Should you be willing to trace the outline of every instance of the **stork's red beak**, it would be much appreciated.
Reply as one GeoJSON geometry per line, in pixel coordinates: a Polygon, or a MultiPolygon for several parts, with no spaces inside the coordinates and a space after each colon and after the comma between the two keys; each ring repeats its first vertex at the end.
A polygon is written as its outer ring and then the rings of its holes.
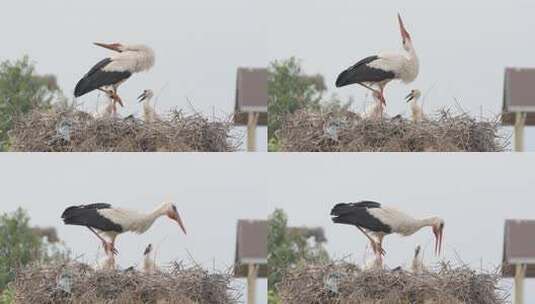
{"type": "Polygon", "coordinates": [[[178,224],[183,232],[186,236],[187,234],[185,227],[179,214],[177,213],[176,212],[176,217],[175,219],[178,224]]]}
{"type": "Polygon", "coordinates": [[[100,43],[95,42],[94,45],[95,45],[108,49],[118,52],[122,52],[122,45],[119,43],[108,44],[100,43]]]}
{"type": "Polygon", "coordinates": [[[401,35],[404,41],[407,40],[411,40],[410,34],[408,32],[405,27],[402,19],[399,13],[398,14],[398,20],[400,28],[401,35]]]}
{"type": "Polygon", "coordinates": [[[435,235],[435,254],[436,256],[440,255],[442,251],[443,233],[443,229],[442,227],[440,228],[434,228],[433,231],[435,235]]]}

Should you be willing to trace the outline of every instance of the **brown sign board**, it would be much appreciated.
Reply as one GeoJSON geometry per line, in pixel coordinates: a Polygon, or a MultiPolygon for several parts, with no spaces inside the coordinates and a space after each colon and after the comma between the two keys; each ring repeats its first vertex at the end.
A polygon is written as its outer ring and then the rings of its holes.
{"type": "Polygon", "coordinates": [[[234,275],[237,277],[247,277],[249,264],[254,264],[259,266],[258,277],[267,277],[267,248],[268,226],[268,221],[264,220],[239,220],[237,227],[236,247],[235,260],[234,275]]]}
{"type": "Polygon", "coordinates": [[[520,112],[527,113],[525,125],[535,125],[535,68],[506,68],[504,77],[503,100],[501,121],[503,125],[515,125],[515,113],[520,112]]]}
{"type": "Polygon", "coordinates": [[[234,120],[235,124],[242,125],[247,125],[248,119],[248,113],[259,113],[258,125],[267,126],[268,99],[268,81],[269,73],[266,68],[238,68],[237,75],[236,94],[234,120]]]}
{"type": "Polygon", "coordinates": [[[515,265],[520,264],[527,264],[526,277],[535,277],[535,220],[505,220],[504,237],[502,267],[502,275],[505,277],[514,277],[515,273],[515,265]]]}

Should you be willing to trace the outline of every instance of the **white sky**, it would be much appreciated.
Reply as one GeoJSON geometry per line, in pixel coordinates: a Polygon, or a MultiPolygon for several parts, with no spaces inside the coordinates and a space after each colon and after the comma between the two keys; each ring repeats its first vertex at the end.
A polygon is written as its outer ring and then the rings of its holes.
{"type": "MultiPolygon", "coordinates": [[[[330,210],[335,203],[365,200],[375,200],[389,206],[397,208],[415,217],[440,216],[445,220],[445,259],[457,261],[459,256],[461,260],[477,269],[482,268],[489,270],[500,265],[502,259],[504,219],[535,219],[534,195],[535,173],[532,169],[535,164],[534,155],[492,154],[401,154],[364,153],[354,154],[279,154],[270,158],[268,191],[271,209],[282,208],[287,212],[291,226],[320,226],[324,228],[328,239],[327,248],[332,258],[347,258],[362,265],[368,242],[364,235],[351,226],[333,224],[329,216],[330,210]]],[[[385,263],[391,267],[408,264],[417,244],[423,245],[426,265],[438,261],[433,256],[433,235],[430,229],[423,229],[414,235],[406,238],[395,235],[386,237],[383,244],[386,251],[385,263]]],[[[526,288],[526,300],[531,303],[535,297],[535,280],[528,280],[526,288]]],[[[371,258],[371,252],[369,248],[367,258],[371,258]]],[[[512,286],[509,280],[505,286],[512,286]]]]}
{"type": "MultiPolygon", "coordinates": [[[[371,101],[365,89],[355,86],[335,88],[334,83],[339,73],[362,58],[383,51],[396,51],[401,49],[401,41],[396,15],[400,12],[411,35],[420,60],[420,73],[418,79],[408,86],[398,82],[390,84],[386,91],[387,112],[392,115],[407,113],[406,103],[401,100],[413,88],[419,88],[424,94],[424,111],[430,112],[443,107],[455,106],[455,97],[465,110],[491,117],[500,113],[501,107],[504,68],[508,66],[519,67],[535,67],[533,34],[535,2],[530,0],[492,1],[477,0],[473,1],[452,0],[448,1],[406,1],[388,0],[382,1],[324,0],[273,0],[268,7],[270,16],[276,16],[276,21],[269,24],[269,54],[271,58],[280,59],[296,56],[302,60],[306,72],[324,74],[330,92],[345,98],[352,95],[355,99],[354,110],[364,110],[364,100],[371,101]]],[[[526,133],[527,150],[535,151],[535,131],[531,127],[526,133]]]]}
{"type": "MultiPolygon", "coordinates": [[[[234,153],[162,154],[158,153],[106,154],[17,154],[0,154],[1,213],[13,211],[19,206],[29,211],[32,225],[56,227],[60,237],[73,252],[74,256],[82,255],[81,260],[93,264],[97,259],[97,253],[102,251],[99,240],[84,227],[64,225],[59,217],[67,206],[95,202],[103,202],[136,210],[149,212],[164,200],[174,201],[187,229],[188,235],[184,236],[177,224],[163,217],[157,221],[152,228],[142,235],[128,233],[118,236],[116,246],[119,251],[118,263],[125,268],[142,262],[142,253],[147,244],[153,243],[158,253],[157,262],[161,265],[177,260],[191,261],[190,257],[208,269],[227,270],[234,262],[236,226],[238,219],[266,219],[269,212],[266,189],[266,176],[259,171],[261,154],[234,153]]],[[[258,285],[258,303],[267,303],[267,282],[263,278],[258,285]]],[[[245,282],[239,285],[245,294],[245,282]]]]}
{"type": "MultiPolygon", "coordinates": [[[[230,116],[234,108],[236,73],[237,67],[266,67],[270,60],[267,50],[266,35],[267,16],[261,6],[246,0],[215,1],[211,0],[189,1],[162,0],[158,1],[126,0],[107,1],[99,0],[85,2],[64,0],[48,1],[23,0],[4,3],[2,7],[3,15],[0,19],[0,28],[11,28],[10,35],[4,35],[0,55],[0,61],[7,59],[17,59],[26,53],[36,62],[38,72],[55,74],[66,96],[71,97],[76,83],[95,63],[109,55],[109,51],[92,45],[92,42],[108,42],[143,43],[152,47],[156,54],[156,66],[148,72],[135,75],[120,87],[119,92],[126,104],[121,114],[141,113],[141,105],[134,100],[144,89],[149,88],[155,90],[157,111],[165,112],[169,109],[181,108],[190,113],[193,109],[222,118],[230,116]]],[[[78,99],[86,110],[96,111],[98,102],[105,100],[95,91],[78,99]]],[[[258,149],[266,151],[267,128],[260,128],[258,138],[258,149]]]]}

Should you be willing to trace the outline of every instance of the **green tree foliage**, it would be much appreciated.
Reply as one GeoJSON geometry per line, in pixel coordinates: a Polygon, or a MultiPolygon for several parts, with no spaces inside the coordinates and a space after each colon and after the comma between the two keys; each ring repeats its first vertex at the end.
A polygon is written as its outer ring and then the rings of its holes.
{"type": "Polygon", "coordinates": [[[61,251],[44,239],[50,240],[49,235],[44,235],[40,234],[39,229],[32,228],[29,224],[30,219],[26,212],[20,208],[11,214],[4,214],[0,216],[0,292],[5,289],[8,283],[14,279],[16,269],[22,266],[38,261],[42,261],[47,262],[51,260],[57,260],[65,258],[61,251]]]}
{"type": "Polygon", "coordinates": [[[6,61],[0,64],[0,151],[7,149],[8,143],[8,136],[7,132],[12,128],[14,119],[19,115],[27,113],[33,109],[44,109],[49,108],[53,100],[62,98],[62,94],[57,83],[56,77],[52,75],[37,75],[33,63],[31,63],[28,57],[24,56],[23,58],[14,62],[6,61]]]}
{"type": "Polygon", "coordinates": [[[291,228],[287,226],[287,217],[283,210],[277,209],[270,217],[269,233],[268,240],[268,261],[270,272],[268,280],[269,288],[269,299],[270,303],[278,303],[275,286],[280,281],[285,270],[300,263],[317,262],[323,262],[329,260],[328,254],[324,247],[326,241],[321,228],[291,228]]]}
{"type": "Polygon", "coordinates": [[[274,132],[280,128],[285,115],[292,113],[299,109],[310,107],[318,107],[326,88],[323,76],[319,75],[307,75],[303,73],[300,62],[293,57],[287,60],[277,61],[272,62],[270,66],[269,87],[268,85],[269,101],[268,105],[269,117],[268,125],[269,123],[268,135],[270,139],[273,137],[274,132]]]}

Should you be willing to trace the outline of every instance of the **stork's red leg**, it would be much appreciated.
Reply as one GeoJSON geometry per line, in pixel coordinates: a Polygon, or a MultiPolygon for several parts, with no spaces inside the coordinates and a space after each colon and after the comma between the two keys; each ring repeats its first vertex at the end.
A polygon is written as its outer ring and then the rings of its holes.
{"type": "Polygon", "coordinates": [[[358,226],[355,226],[370,240],[372,248],[376,256],[379,258],[385,254],[385,252],[382,248],[380,244],[369,235],[365,230],[358,226]]]}
{"type": "Polygon", "coordinates": [[[113,243],[111,243],[107,241],[103,238],[92,228],[88,226],[85,226],[92,232],[102,241],[104,249],[107,255],[110,252],[117,256],[118,252],[114,247],[113,243]]]}

